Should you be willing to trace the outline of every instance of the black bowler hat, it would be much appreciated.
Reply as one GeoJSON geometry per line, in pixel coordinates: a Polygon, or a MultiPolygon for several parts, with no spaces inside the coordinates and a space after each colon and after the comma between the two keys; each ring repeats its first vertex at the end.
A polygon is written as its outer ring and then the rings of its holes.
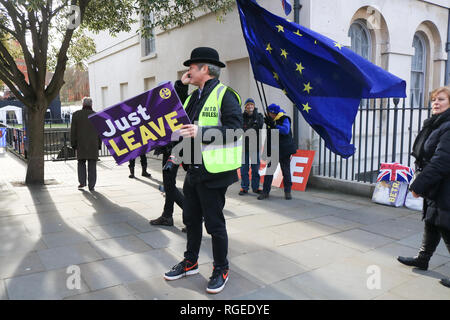
{"type": "Polygon", "coordinates": [[[193,63],[209,63],[217,66],[223,68],[225,67],[225,64],[220,61],[218,52],[215,49],[207,47],[199,47],[192,50],[191,54],[191,58],[183,63],[184,66],[189,66],[193,63]]]}

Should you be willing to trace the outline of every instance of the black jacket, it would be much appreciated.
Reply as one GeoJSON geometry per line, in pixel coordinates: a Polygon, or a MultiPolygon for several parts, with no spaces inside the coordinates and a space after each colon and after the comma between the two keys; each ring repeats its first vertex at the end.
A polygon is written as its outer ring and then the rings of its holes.
{"type": "MultiPolygon", "coordinates": [[[[423,169],[411,185],[409,189],[424,197],[424,206],[423,219],[427,222],[450,230],[450,109],[437,116],[432,117],[431,131],[423,144],[423,148],[418,162],[423,164],[423,169]]],[[[430,122],[430,119],[425,120],[430,122]]]]}
{"type": "MultiPolygon", "coordinates": [[[[263,128],[264,123],[264,119],[262,114],[258,112],[256,107],[255,107],[253,112],[250,116],[247,112],[243,111],[243,128],[244,132],[245,132],[250,129],[254,129],[256,133],[257,143],[257,150],[259,153],[259,145],[260,141],[259,136],[259,130],[263,128]]],[[[247,137],[246,136],[244,143],[245,152],[248,153],[249,151],[249,143],[254,141],[248,141],[251,140],[247,137]]]]}
{"type": "MultiPolygon", "coordinates": [[[[241,106],[235,93],[231,90],[228,89],[224,95],[220,111],[221,115],[221,126],[216,126],[205,128],[201,128],[202,132],[197,133],[204,135],[207,130],[212,129],[216,129],[221,131],[224,137],[226,137],[226,129],[241,129],[243,125],[241,106]]],[[[198,170],[192,171],[190,173],[197,176],[200,181],[204,182],[207,187],[212,188],[219,188],[226,187],[238,181],[237,170],[233,170],[219,173],[209,173],[202,163],[198,170]]],[[[198,121],[200,112],[209,95],[219,82],[219,79],[211,79],[206,82],[199,98],[199,89],[193,90],[191,99],[185,109],[190,119],[191,123],[198,121]]],[[[185,86],[178,80],[175,85],[175,90],[182,92],[183,90],[176,87],[185,86]]],[[[192,156],[196,149],[192,145],[192,156]]],[[[210,143],[210,141],[203,141],[206,143],[210,143]]],[[[185,97],[180,97],[181,99],[185,97]]]]}
{"type": "MultiPolygon", "coordinates": [[[[279,157],[280,159],[288,157],[296,153],[295,142],[294,143],[291,127],[289,133],[285,134],[279,133],[279,140],[278,144],[279,152],[279,157]]],[[[270,157],[273,149],[274,151],[276,148],[273,144],[272,140],[271,129],[276,129],[277,125],[282,125],[286,118],[291,124],[291,118],[285,115],[284,115],[277,120],[273,122],[274,126],[267,126],[267,136],[266,145],[267,155],[270,157]]]]}

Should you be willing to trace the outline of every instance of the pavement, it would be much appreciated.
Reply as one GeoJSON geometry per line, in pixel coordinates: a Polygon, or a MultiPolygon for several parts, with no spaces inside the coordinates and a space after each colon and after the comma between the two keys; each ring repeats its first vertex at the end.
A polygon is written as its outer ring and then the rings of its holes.
{"type": "MultiPolygon", "coordinates": [[[[147,222],[163,213],[164,195],[158,190],[162,180],[160,159],[149,158],[150,178],[128,179],[128,166],[117,166],[111,157],[102,158],[98,165],[98,180],[95,192],[79,191],[77,187],[76,161],[45,162],[46,186],[30,187],[23,184],[26,168],[23,162],[9,152],[0,156],[0,299],[108,299],[191,300],[213,299],[226,300],[360,299],[365,300],[429,299],[450,300],[450,289],[439,284],[439,279],[450,276],[450,254],[441,242],[427,272],[401,265],[396,259],[397,255],[414,256],[420,246],[423,229],[420,213],[404,208],[393,208],[372,203],[371,199],[342,193],[309,188],[304,192],[293,191],[293,200],[284,200],[282,191],[274,188],[268,200],[258,201],[255,194],[238,196],[239,183],[228,188],[225,214],[229,239],[230,274],[228,283],[221,293],[214,295],[207,294],[205,289],[212,270],[211,238],[205,230],[199,260],[199,274],[175,281],[164,281],[163,274],[182,259],[187,237],[181,232],[182,224],[181,211],[177,206],[174,213],[175,227],[153,227],[147,222]]],[[[181,188],[184,175],[181,169],[177,184],[181,188]]],[[[137,162],[136,171],[141,171],[137,162]]]]}

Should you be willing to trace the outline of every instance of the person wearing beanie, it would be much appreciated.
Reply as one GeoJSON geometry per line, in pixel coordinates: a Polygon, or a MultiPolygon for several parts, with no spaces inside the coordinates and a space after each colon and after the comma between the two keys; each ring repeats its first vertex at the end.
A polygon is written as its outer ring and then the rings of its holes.
{"type": "Polygon", "coordinates": [[[243,129],[246,136],[244,142],[244,148],[242,165],[240,169],[241,175],[241,187],[239,195],[244,195],[248,193],[250,183],[249,180],[249,168],[251,168],[251,186],[254,193],[260,194],[263,191],[259,188],[260,180],[259,169],[260,165],[259,150],[259,130],[264,126],[264,119],[262,114],[258,112],[253,99],[249,97],[245,102],[243,116],[243,129]],[[256,141],[250,139],[249,137],[256,137],[256,141]],[[250,132],[247,130],[252,130],[255,132],[250,132]]]}
{"type": "MultiPolygon", "coordinates": [[[[283,177],[284,190],[285,194],[285,199],[289,200],[292,199],[291,192],[292,181],[291,180],[290,161],[291,155],[296,153],[296,149],[291,130],[291,119],[286,114],[286,112],[278,105],[272,104],[267,107],[267,115],[264,120],[267,126],[267,138],[266,142],[267,152],[270,155],[272,147],[276,144],[278,144],[279,150],[279,161],[283,177]],[[273,141],[271,130],[279,130],[279,141],[273,141]]],[[[258,196],[258,200],[268,199],[274,175],[266,174],[264,178],[263,189],[262,193],[258,196]]],[[[279,163],[271,162],[268,163],[268,168],[274,168],[279,163]]]]}

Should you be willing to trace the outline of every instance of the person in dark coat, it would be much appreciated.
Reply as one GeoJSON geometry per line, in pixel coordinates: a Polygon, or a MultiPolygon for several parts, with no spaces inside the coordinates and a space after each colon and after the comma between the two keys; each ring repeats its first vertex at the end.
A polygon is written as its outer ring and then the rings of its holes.
{"type": "MultiPolygon", "coordinates": [[[[267,126],[267,135],[266,146],[267,154],[273,158],[272,152],[278,148],[279,152],[279,161],[283,177],[284,190],[285,194],[285,199],[289,200],[292,199],[291,192],[292,183],[291,179],[290,162],[291,155],[296,153],[295,143],[294,142],[291,129],[291,119],[287,116],[285,111],[275,104],[271,104],[267,108],[268,113],[264,120],[267,126]],[[279,142],[272,138],[272,130],[279,130],[279,142]]],[[[268,172],[270,170],[275,170],[278,163],[277,161],[270,161],[267,166],[266,174],[264,177],[263,189],[262,193],[258,196],[258,200],[268,199],[273,179],[273,175],[268,172]]]]}
{"type": "Polygon", "coordinates": [[[228,186],[238,181],[237,171],[241,163],[241,154],[230,162],[222,163],[212,163],[205,150],[210,146],[217,152],[235,152],[240,147],[226,148],[224,144],[217,141],[212,142],[204,136],[210,132],[220,132],[224,138],[228,132],[237,130],[242,128],[242,115],[240,98],[234,90],[221,84],[219,80],[220,68],[226,67],[224,63],[220,61],[218,52],[214,48],[200,47],[191,51],[191,58],[183,63],[190,68],[185,74],[188,83],[197,87],[185,103],[185,109],[192,123],[181,127],[180,134],[195,152],[191,152],[192,159],[185,159],[189,157],[183,154],[183,161],[187,168],[183,191],[185,197],[183,205],[183,220],[187,230],[187,243],[183,261],[172,267],[172,269],[164,274],[165,280],[173,280],[199,273],[198,258],[202,240],[203,220],[207,231],[211,235],[213,256],[213,272],[208,282],[206,292],[211,293],[218,293],[222,291],[229,278],[229,263],[227,259],[228,249],[228,239],[224,214],[225,196],[228,186]],[[217,125],[201,125],[205,118],[217,120],[217,125]],[[203,149],[200,157],[195,153],[196,149],[203,149]],[[200,162],[196,161],[199,157],[200,162]]]}
{"type": "MultiPolygon", "coordinates": [[[[416,174],[419,173],[410,185],[410,189],[414,197],[418,198],[420,196],[424,198],[423,207],[423,220],[425,224],[422,245],[417,256],[413,257],[398,257],[398,261],[406,265],[418,267],[423,270],[427,270],[429,261],[442,238],[450,253],[450,87],[442,87],[435,90],[431,95],[432,103],[432,117],[425,120],[423,126],[414,143],[412,155],[416,158],[416,174]]],[[[450,287],[450,279],[446,278],[440,280],[444,286],[450,287]]]]}
{"type": "Polygon", "coordinates": [[[241,177],[241,187],[239,195],[244,195],[248,193],[250,183],[249,182],[249,168],[251,168],[251,184],[253,192],[259,194],[263,191],[259,188],[260,180],[259,169],[260,165],[259,148],[259,130],[264,126],[264,119],[262,114],[258,112],[253,99],[249,98],[244,102],[243,123],[243,128],[246,135],[244,143],[243,161],[240,169],[241,177]],[[251,136],[256,137],[256,141],[250,139],[251,136]]]}
{"type": "MultiPolygon", "coordinates": [[[[142,154],[141,156],[140,154],[140,160],[142,171],[142,176],[149,178],[151,177],[151,174],[147,172],[147,159],[146,154],[142,154]]],[[[136,159],[132,159],[129,161],[129,165],[128,165],[130,172],[129,178],[135,178],[135,165],[136,159]]]]}
{"type": "Polygon", "coordinates": [[[89,115],[95,113],[92,109],[92,100],[89,96],[82,99],[82,110],[77,111],[72,115],[71,132],[71,147],[76,150],[78,163],[78,176],[79,184],[78,188],[81,189],[86,186],[86,178],[88,182],[89,191],[93,191],[96,183],[97,174],[96,171],[96,162],[98,161],[99,151],[101,145],[101,141],[94,126],[88,118],[89,115]],[[86,175],[86,160],[88,163],[88,170],[86,175]]]}

